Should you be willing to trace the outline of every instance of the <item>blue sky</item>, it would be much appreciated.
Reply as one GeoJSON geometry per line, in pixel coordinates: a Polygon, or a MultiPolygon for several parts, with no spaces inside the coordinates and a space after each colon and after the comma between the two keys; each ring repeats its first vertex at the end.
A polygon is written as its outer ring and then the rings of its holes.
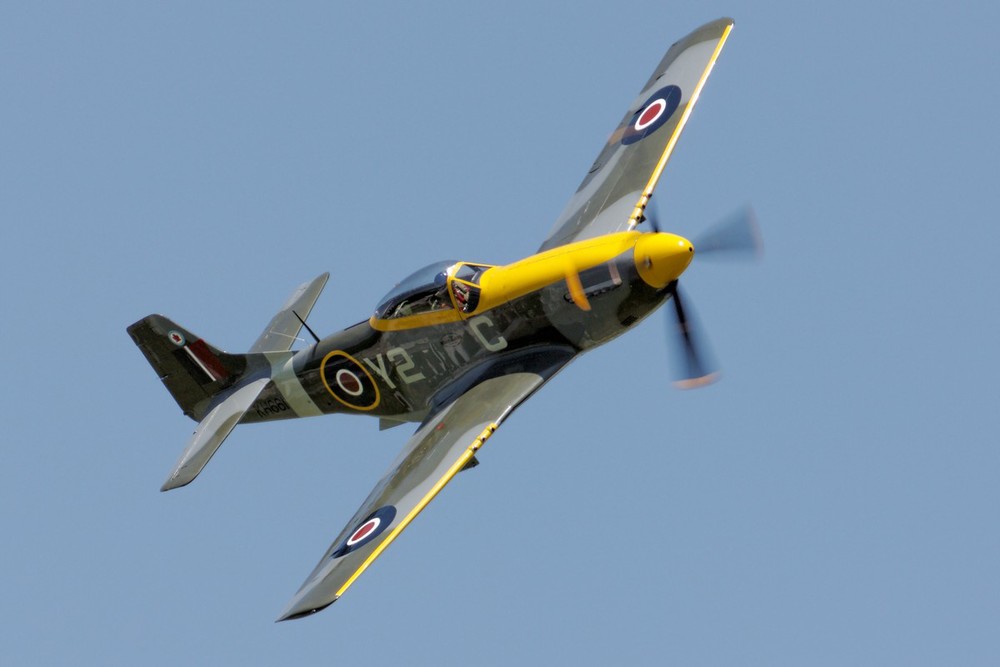
{"type": "Polygon", "coordinates": [[[997,51],[995,3],[643,3],[515,2],[493,4],[384,2],[349,8],[335,3],[5,3],[0,10],[0,186],[4,465],[0,480],[2,663],[7,664],[359,664],[598,664],[773,665],[996,664],[1000,659],[1000,546],[996,296],[997,51]],[[325,334],[367,317],[381,295],[410,271],[440,258],[507,263],[535,250],[668,44],[722,14],[738,22],[656,193],[665,229],[689,235],[748,202],[759,213],[768,249],[759,265],[696,262],[684,280],[725,372],[720,384],[687,394],[672,389],[662,316],[577,361],[513,416],[479,456],[483,465],[455,480],[335,606],[304,622],[272,622],[406,439],[402,429],[379,432],[372,420],[339,416],[239,428],[194,485],[165,495],[157,491],[192,430],[125,333],[125,326],[153,311],[166,314],[225,350],[245,350],[296,285],[327,269],[332,278],[309,323],[325,334]]]}

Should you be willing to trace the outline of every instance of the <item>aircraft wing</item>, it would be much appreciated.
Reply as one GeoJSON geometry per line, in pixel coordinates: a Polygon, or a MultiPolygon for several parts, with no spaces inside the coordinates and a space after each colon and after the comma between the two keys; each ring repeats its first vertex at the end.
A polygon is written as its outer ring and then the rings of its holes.
{"type": "Polygon", "coordinates": [[[278,620],[294,619],[319,611],[336,601],[346,590],[458,472],[478,464],[474,456],[499,425],[514,409],[571,360],[574,352],[557,348],[490,369],[483,373],[455,398],[421,425],[357,512],[338,536],[278,620]]]}
{"type": "Polygon", "coordinates": [[[538,251],[542,251],[572,242],[626,229],[642,221],[643,212],[689,116],[733,26],[733,19],[722,18],[701,27],[672,45],[615,130],[576,192],[557,220],[551,233],[538,251]]]}

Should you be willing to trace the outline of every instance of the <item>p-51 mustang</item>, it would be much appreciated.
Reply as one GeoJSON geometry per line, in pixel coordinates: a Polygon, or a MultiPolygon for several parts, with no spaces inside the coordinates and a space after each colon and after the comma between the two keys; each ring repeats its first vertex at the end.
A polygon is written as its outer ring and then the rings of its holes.
{"type": "MultiPolygon", "coordinates": [[[[237,424],[338,413],[377,416],[383,429],[409,422],[420,424],[395,461],[333,543],[278,620],[298,618],[321,610],[337,600],[457,473],[477,465],[477,453],[506,417],[579,354],[619,336],[671,299],[682,363],[678,375],[681,386],[698,386],[715,376],[683,305],[677,281],[695,256],[695,246],[685,238],[657,230],[639,232],[652,193],[734,23],[722,18],[700,28],[672,46],[632,104],[537,253],[503,267],[463,261],[441,261],[415,272],[386,294],[370,319],[321,340],[304,323],[329,277],[325,273],[296,290],[246,354],[226,354],[162,315],[150,315],[127,329],[185,414],[199,424],[162,491],[192,482],[237,424]],[[304,324],[316,343],[294,352],[291,348],[304,324]]],[[[708,235],[699,250],[754,252],[758,247],[755,225],[747,211],[708,235]]]]}

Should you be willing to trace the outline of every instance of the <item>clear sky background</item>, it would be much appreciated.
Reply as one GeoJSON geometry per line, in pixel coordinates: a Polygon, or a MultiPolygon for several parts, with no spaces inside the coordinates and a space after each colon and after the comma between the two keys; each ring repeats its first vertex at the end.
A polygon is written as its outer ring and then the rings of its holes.
{"type": "Polygon", "coordinates": [[[0,179],[3,465],[0,475],[0,663],[18,664],[363,664],[994,665],[1000,663],[1000,574],[997,309],[998,5],[992,2],[531,2],[491,3],[3,3],[0,7],[0,179]],[[245,351],[295,286],[328,269],[332,278],[309,322],[326,334],[365,318],[397,280],[435,259],[456,258],[505,264],[534,251],[667,46],[701,24],[725,14],[737,24],[656,192],[665,229],[691,235],[748,202],[756,207],[767,241],[760,264],[696,262],[683,279],[725,372],[719,384],[687,394],[671,388],[664,317],[653,317],[624,337],[578,360],[514,415],[484,449],[479,469],[460,475],[337,604],[306,621],[272,623],[404,443],[408,429],[379,432],[373,419],[341,416],[238,428],[194,485],[164,495],[158,490],[193,430],[125,333],[126,326],[152,312],[164,313],[225,350],[245,351]]]}

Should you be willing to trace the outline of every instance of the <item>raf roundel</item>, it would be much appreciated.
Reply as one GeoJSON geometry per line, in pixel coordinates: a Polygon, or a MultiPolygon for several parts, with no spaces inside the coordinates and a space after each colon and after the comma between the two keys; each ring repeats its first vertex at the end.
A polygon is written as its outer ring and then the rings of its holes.
{"type": "Polygon", "coordinates": [[[682,97],[681,89],[675,85],[669,85],[653,93],[646,101],[630,118],[625,128],[621,141],[622,145],[628,145],[638,142],[653,133],[667,122],[674,115],[680,104],[682,97]]]}
{"type": "Polygon", "coordinates": [[[377,407],[380,401],[379,390],[371,374],[352,356],[341,350],[336,350],[326,355],[320,367],[322,381],[327,390],[338,402],[351,409],[362,411],[368,411],[377,407]]]}
{"type": "Polygon", "coordinates": [[[339,388],[352,396],[360,396],[363,392],[363,386],[361,381],[353,371],[345,368],[341,368],[336,373],[335,379],[339,388]]]}
{"type": "Polygon", "coordinates": [[[359,543],[375,531],[376,531],[381,524],[381,519],[378,517],[373,517],[358,527],[355,531],[347,540],[345,544],[350,547],[352,547],[359,543]]]}
{"type": "Polygon", "coordinates": [[[397,512],[394,506],[389,505],[380,508],[371,513],[367,518],[355,527],[351,533],[331,554],[330,558],[338,558],[346,555],[362,547],[373,540],[385,531],[392,524],[397,512]]]}

